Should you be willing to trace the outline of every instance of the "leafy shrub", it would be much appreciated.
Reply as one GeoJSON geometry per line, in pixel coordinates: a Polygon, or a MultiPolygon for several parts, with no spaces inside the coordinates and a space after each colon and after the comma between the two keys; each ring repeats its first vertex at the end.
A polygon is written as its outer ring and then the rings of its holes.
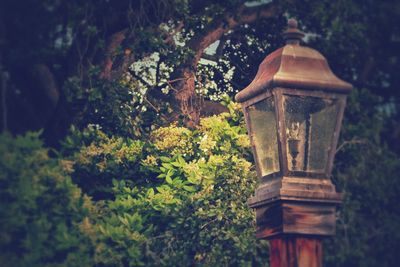
{"type": "Polygon", "coordinates": [[[73,176],[77,184],[87,193],[91,195],[96,199],[103,199],[110,198],[112,194],[112,179],[133,179],[137,173],[137,169],[140,168],[140,161],[142,157],[143,142],[125,139],[112,137],[114,138],[105,138],[101,143],[91,143],[90,145],[83,147],[76,157],[76,164],[74,166],[73,176]]]}
{"type": "Polygon", "coordinates": [[[24,136],[19,136],[15,139],[7,134],[0,134],[0,266],[90,266],[92,262],[92,252],[89,238],[82,234],[81,228],[88,215],[91,208],[91,201],[86,197],[82,196],[81,191],[64,172],[59,161],[48,156],[48,151],[43,148],[37,133],[29,133],[24,136]]]}
{"type": "Polygon", "coordinates": [[[102,214],[90,227],[96,231],[94,242],[96,247],[94,258],[98,266],[185,266],[189,265],[210,266],[257,266],[265,264],[268,249],[265,242],[256,241],[254,231],[254,215],[245,202],[256,186],[256,177],[249,161],[249,143],[237,105],[230,103],[230,113],[202,119],[200,126],[194,130],[173,125],[155,130],[145,142],[105,136],[99,129],[87,129],[83,136],[95,136],[87,132],[98,131],[101,138],[87,142],[79,138],[79,134],[71,135],[69,143],[84,143],[81,149],[70,155],[68,160],[74,165],[70,172],[74,179],[87,193],[92,195],[98,200],[97,205],[101,205],[102,214]],[[111,189],[107,195],[103,194],[106,188],[111,189]]]}

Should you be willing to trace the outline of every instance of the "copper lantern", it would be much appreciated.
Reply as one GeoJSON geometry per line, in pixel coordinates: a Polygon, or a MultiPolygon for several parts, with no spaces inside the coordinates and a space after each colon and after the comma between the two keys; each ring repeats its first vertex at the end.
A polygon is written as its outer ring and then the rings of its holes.
{"type": "Polygon", "coordinates": [[[316,50],[300,45],[300,42],[304,35],[297,27],[296,20],[289,20],[288,28],[284,33],[286,45],[267,56],[260,65],[255,78],[250,85],[236,95],[236,100],[242,104],[253,149],[254,157],[260,182],[253,198],[248,199],[250,206],[256,210],[257,222],[257,237],[267,238],[283,234],[319,235],[331,235],[335,233],[335,213],[337,204],[341,202],[341,194],[337,193],[330,179],[334,157],[347,96],[351,89],[352,85],[336,77],[329,67],[326,59],[316,50]]]}

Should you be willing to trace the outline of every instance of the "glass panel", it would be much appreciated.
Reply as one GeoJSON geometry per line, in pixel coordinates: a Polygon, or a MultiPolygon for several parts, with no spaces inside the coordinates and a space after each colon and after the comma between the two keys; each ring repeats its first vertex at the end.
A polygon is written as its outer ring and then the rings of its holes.
{"type": "Polygon", "coordinates": [[[249,121],[251,132],[251,137],[253,145],[255,148],[255,152],[256,164],[257,164],[262,177],[263,176],[279,171],[279,160],[278,153],[277,134],[275,112],[274,102],[272,97],[261,101],[251,106],[247,107],[247,111],[249,116],[249,121]]]}
{"type": "Polygon", "coordinates": [[[287,142],[287,157],[289,170],[296,171],[304,171],[321,173],[325,171],[328,162],[328,158],[339,110],[339,102],[335,99],[330,99],[313,97],[293,96],[284,96],[284,106],[286,130],[287,142]]]}

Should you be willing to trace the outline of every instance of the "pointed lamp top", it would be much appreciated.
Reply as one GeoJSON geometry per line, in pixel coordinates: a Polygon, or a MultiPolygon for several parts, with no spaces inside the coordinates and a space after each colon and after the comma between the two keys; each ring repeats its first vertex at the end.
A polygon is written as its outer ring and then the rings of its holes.
{"type": "Polygon", "coordinates": [[[286,44],[293,44],[298,45],[301,43],[300,42],[305,35],[303,32],[298,29],[298,22],[294,19],[289,19],[288,22],[288,26],[287,30],[283,33],[283,36],[286,42],[286,44]]]}

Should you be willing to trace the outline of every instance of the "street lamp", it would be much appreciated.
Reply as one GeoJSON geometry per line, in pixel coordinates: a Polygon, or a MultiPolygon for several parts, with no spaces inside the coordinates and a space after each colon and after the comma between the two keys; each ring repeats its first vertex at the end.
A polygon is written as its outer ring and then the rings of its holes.
{"type": "Polygon", "coordinates": [[[321,246],[321,237],[335,234],[335,215],[336,207],[341,201],[342,195],[336,192],[330,178],[347,95],[351,91],[352,85],[337,78],[331,71],[325,58],[316,50],[299,45],[304,35],[297,27],[297,22],[291,18],[288,22],[288,28],[284,33],[286,45],[267,56],[260,65],[255,78],[250,85],[236,95],[236,101],[242,105],[252,145],[258,175],[260,183],[253,197],[249,199],[249,205],[256,210],[257,230],[257,238],[270,238],[271,266],[322,266],[321,246]]]}

